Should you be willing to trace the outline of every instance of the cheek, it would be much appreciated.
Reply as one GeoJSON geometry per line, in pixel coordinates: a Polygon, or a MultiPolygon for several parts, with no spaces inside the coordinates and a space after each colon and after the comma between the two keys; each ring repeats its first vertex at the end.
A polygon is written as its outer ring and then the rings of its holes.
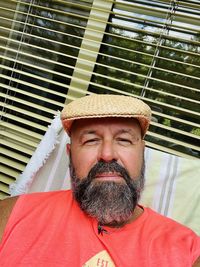
{"type": "Polygon", "coordinates": [[[71,158],[73,166],[75,170],[76,175],[80,178],[82,178],[86,177],[91,169],[95,164],[96,162],[95,153],[93,153],[89,151],[85,151],[81,150],[73,151],[73,149],[72,148],[71,154],[71,158]]]}
{"type": "Polygon", "coordinates": [[[137,176],[141,174],[140,173],[142,168],[143,162],[143,153],[139,153],[141,152],[139,151],[135,152],[132,152],[124,154],[120,157],[122,164],[128,171],[131,177],[139,177],[137,176]]]}

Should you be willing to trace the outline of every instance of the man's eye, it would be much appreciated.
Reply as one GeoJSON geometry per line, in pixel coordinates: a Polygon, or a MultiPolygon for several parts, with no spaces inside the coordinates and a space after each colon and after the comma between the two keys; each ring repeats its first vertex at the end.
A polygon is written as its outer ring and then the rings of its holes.
{"type": "Polygon", "coordinates": [[[132,141],[130,139],[122,138],[118,138],[117,141],[122,144],[127,145],[132,144],[132,141]]]}
{"type": "Polygon", "coordinates": [[[98,141],[98,139],[94,138],[96,139],[89,139],[84,141],[83,143],[86,144],[90,145],[91,143],[91,145],[97,143],[98,141]]]}

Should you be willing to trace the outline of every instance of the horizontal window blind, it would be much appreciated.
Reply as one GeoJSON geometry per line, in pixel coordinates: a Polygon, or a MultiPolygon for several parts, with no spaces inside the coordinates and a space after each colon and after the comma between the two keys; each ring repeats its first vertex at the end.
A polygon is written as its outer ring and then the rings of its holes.
{"type": "Polygon", "coordinates": [[[196,1],[159,1],[120,1],[114,1],[113,8],[103,41],[101,48],[89,88],[89,92],[133,95],[143,100],[150,105],[153,111],[153,119],[146,139],[148,146],[164,151],[186,157],[200,157],[200,152],[199,142],[200,138],[200,122],[199,118],[200,104],[200,56],[199,52],[200,36],[200,22],[199,18],[200,4],[196,1]]]}
{"type": "Polygon", "coordinates": [[[86,94],[101,93],[132,95],[142,99],[152,107],[153,117],[146,141],[148,146],[164,151],[186,157],[199,157],[200,124],[199,119],[199,71],[200,67],[199,46],[200,41],[199,36],[200,25],[199,16],[200,4],[196,1],[171,1],[165,0],[151,1],[141,0],[135,1],[111,0],[53,0],[49,1],[29,0],[0,1],[0,65],[1,77],[0,86],[1,90],[0,131],[1,143],[0,199],[9,194],[8,185],[14,181],[23,170],[57,111],[62,109],[63,105],[71,100],[86,94]]]}
{"type": "Polygon", "coordinates": [[[0,179],[0,199],[9,194],[8,186],[15,180],[24,169],[29,159],[32,155],[51,121],[57,111],[62,109],[66,99],[74,99],[74,96],[67,96],[68,90],[81,45],[93,1],[0,1],[0,61],[1,79],[0,83],[1,97],[1,109],[0,114],[1,118],[0,129],[1,146],[0,179]]]}

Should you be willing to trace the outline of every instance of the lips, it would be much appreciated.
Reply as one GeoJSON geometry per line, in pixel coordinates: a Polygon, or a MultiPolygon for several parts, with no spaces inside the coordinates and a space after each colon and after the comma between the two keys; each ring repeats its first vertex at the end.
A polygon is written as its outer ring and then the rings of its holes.
{"type": "Polygon", "coordinates": [[[112,181],[121,180],[123,177],[122,178],[121,174],[114,172],[105,172],[103,173],[97,174],[95,177],[95,179],[108,181],[112,181]]]}

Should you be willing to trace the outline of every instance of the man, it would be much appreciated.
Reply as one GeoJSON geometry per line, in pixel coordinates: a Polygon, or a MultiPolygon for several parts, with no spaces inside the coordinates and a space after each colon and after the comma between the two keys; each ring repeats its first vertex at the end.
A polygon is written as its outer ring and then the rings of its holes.
{"type": "Polygon", "coordinates": [[[71,143],[67,145],[67,152],[70,157],[70,166],[72,186],[72,190],[43,193],[37,193],[24,195],[17,198],[12,198],[2,201],[0,208],[1,216],[1,230],[2,240],[0,248],[0,267],[23,266],[50,266],[54,267],[61,266],[95,266],[108,267],[112,266],[129,267],[133,266],[146,267],[168,267],[183,267],[200,266],[200,239],[189,229],[170,219],[164,217],[138,204],[139,199],[144,185],[144,137],[149,126],[151,114],[151,110],[145,103],[132,97],[113,95],[91,95],[79,99],[72,102],[65,107],[61,116],[64,128],[71,138],[71,143]]]}

